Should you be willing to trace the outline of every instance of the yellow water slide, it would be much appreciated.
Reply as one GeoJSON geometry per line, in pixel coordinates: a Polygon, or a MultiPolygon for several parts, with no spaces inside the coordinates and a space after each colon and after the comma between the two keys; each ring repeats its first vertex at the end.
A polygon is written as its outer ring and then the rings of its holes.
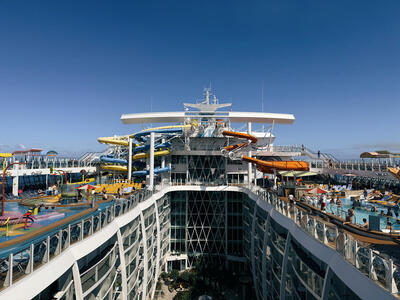
{"type": "MultiPolygon", "coordinates": [[[[122,136],[121,138],[113,137],[100,137],[98,138],[98,142],[106,144],[109,144],[123,146],[129,146],[129,143],[128,138],[134,138],[134,137],[136,133],[135,134],[131,134],[127,136],[122,136]]],[[[183,125],[178,125],[164,126],[152,128],[149,128],[142,131],[154,131],[164,129],[174,129],[176,128],[189,129],[193,126],[197,126],[196,122],[191,123],[193,124],[183,125]]],[[[134,148],[135,147],[140,145],[134,144],[134,148]]]]}
{"type": "MultiPolygon", "coordinates": [[[[148,153],[139,153],[132,156],[133,161],[134,160],[136,160],[144,158],[147,158],[151,155],[148,153]]],[[[162,150],[160,151],[155,151],[154,154],[155,157],[159,156],[163,156],[171,154],[169,150],[162,150]]]]}
{"type": "Polygon", "coordinates": [[[102,165],[101,168],[105,170],[114,171],[127,172],[128,170],[127,166],[115,165],[102,165]]]}
{"type": "MultiPolygon", "coordinates": [[[[134,138],[135,134],[131,134],[131,135],[119,137],[102,137],[98,138],[98,142],[105,144],[108,144],[128,147],[129,143],[128,138],[134,138]]],[[[162,127],[149,128],[142,131],[153,131],[165,129],[175,129],[180,128],[185,129],[189,129],[193,126],[197,126],[197,122],[192,122],[192,124],[184,125],[160,126],[162,127]]],[[[112,171],[127,172],[128,170],[127,166],[124,166],[115,164],[111,164],[107,165],[102,165],[101,167],[102,169],[112,171]]],[[[132,156],[132,160],[136,160],[150,157],[149,153],[139,153],[132,156]]],[[[154,157],[169,155],[171,151],[167,150],[161,150],[154,152],[154,157]]],[[[140,144],[133,144],[133,147],[138,147],[140,144]]]]}
{"type": "Polygon", "coordinates": [[[99,139],[98,137],[98,142],[106,144],[109,144],[121,146],[129,146],[129,144],[128,140],[114,138],[112,137],[100,137],[99,139]]]}

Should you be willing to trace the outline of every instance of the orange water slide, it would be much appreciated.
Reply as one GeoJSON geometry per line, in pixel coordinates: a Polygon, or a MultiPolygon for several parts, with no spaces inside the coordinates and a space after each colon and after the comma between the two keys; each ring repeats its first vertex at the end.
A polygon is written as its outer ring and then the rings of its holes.
{"type": "MultiPolygon", "coordinates": [[[[265,173],[272,173],[274,169],[276,170],[305,171],[309,171],[309,166],[307,162],[301,161],[266,161],[246,156],[242,156],[242,160],[256,165],[258,170],[265,173]]],[[[255,144],[257,142],[257,138],[252,135],[244,133],[229,131],[224,131],[221,133],[225,136],[235,137],[249,140],[251,144],[255,144]]],[[[244,147],[248,145],[247,143],[240,143],[238,144],[232,145],[224,147],[224,151],[232,151],[232,150],[244,147]]]]}
{"type": "Polygon", "coordinates": [[[235,149],[240,148],[247,146],[247,144],[245,143],[241,143],[237,144],[228,146],[226,146],[223,148],[227,151],[231,151],[235,149]]]}
{"type": "MultiPolygon", "coordinates": [[[[249,134],[238,132],[228,131],[224,131],[221,133],[225,136],[235,137],[237,138],[246,139],[248,140],[253,144],[257,143],[258,139],[254,136],[249,134]]],[[[224,147],[225,150],[230,151],[237,148],[243,147],[247,145],[246,143],[241,143],[236,145],[228,146],[224,147]]]]}
{"type": "Polygon", "coordinates": [[[388,171],[392,174],[400,181],[400,168],[394,168],[388,167],[388,171]]]}
{"type": "Polygon", "coordinates": [[[266,161],[246,156],[243,156],[241,160],[252,163],[257,165],[257,168],[261,171],[265,173],[269,173],[274,169],[282,171],[283,170],[307,171],[309,171],[309,166],[307,162],[301,161],[266,161]]]}

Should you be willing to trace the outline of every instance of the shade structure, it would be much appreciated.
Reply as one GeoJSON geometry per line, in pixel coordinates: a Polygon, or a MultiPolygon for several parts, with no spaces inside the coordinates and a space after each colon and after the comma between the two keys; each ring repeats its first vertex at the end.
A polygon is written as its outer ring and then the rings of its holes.
{"type": "Polygon", "coordinates": [[[348,174],[344,174],[343,176],[352,177],[356,177],[357,175],[350,173],[346,173],[348,174]]]}
{"type": "Polygon", "coordinates": [[[81,186],[75,188],[77,189],[82,190],[88,190],[95,189],[98,187],[88,184],[84,185],[81,186]]]}
{"type": "Polygon", "coordinates": [[[318,187],[310,189],[308,189],[305,191],[312,194],[323,194],[327,193],[327,191],[322,189],[318,187]]]}
{"type": "Polygon", "coordinates": [[[278,173],[282,176],[289,177],[298,177],[313,176],[317,175],[317,173],[308,171],[281,171],[278,173]]]}

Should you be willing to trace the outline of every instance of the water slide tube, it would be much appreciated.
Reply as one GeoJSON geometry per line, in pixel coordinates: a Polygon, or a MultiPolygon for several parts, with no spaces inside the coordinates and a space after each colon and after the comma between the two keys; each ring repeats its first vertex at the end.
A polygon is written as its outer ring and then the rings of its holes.
{"type": "Polygon", "coordinates": [[[115,165],[103,165],[100,167],[104,170],[115,171],[123,172],[127,172],[128,170],[127,166],[115,165]]]}
{"type": "MultiPolygon", "coordinates": [[[[144,137],[147,136],[152,132],[163,134],[168,134],[181,133],[184,129],[189,128],[193,125],[177,125],[175,126],[166,126],[162,127],[152,128],[146,130],[129,136],[130,138],[134,138],[141,142],[145,141],[144,137]]],[[[128,161],[124,159],[115,158],[111,156],[101,156],[100,159],[102,163],[108,163],[108,165],[103,165],[100,167],[104,170],[124,172],[128,171],[127,165],[128,161]]],[[[133,155],[132,158],[134,160],[138,160],[143,158],[147,158],[150,156],[149,153],[136,153],[149,150],[150,145],[142,145],[134,144],[133,152],[138,154],[133,155]]],[[[129,146],[129,142],[127,140],[123,140],[110,137],[102,137],[97,139],[101,143],[123,146],[129,146]]],[[[170,147],[172,145],[168,142],[158,144],[154,147],[156,150],[170,147]]],[[[162,156],[171,154],[169,150],[161,150],[155,152],[153,156],[162,156]]]]}
{"type": "Polygon", "coordinates": [[[400,168],[393,168],[389,167],[387,168],[389,172],[393,175],[400,181],[400,168]]]}
{"type": "Polygon", "coordinates": [[[246,156],[242,156],[242,160],[257,165],[257,169],[262,172],[266,173],[270,173],[273,172],[273,169],[280,170],[282,170],[309,171],[309,167],[307,162],[301,161],[266,161],[246,156]]]}
{"type": "MultiPolygon", "coordinates": [[[[255,164],[258,170],[264,173],[272,173],[274,169],[277,170],[288,170],[305,171],[309,171],[309,166],[307,162],[301,161],[266,161],[246,156],[242,156],[242,160],[251,163],[255,164]]],[[[257,137],[244,133],[229,131],[223,131],[222,135],[243,139],[248,139],[250,143],[249,144],[255,144],[257,141],[257,137]]],[[[224,147],[225,152],[227,152],[244,147],[244,146],[249,145],[245,143],[235,144],[237,145],[228,146],[224,147]]]]}
{"type": "MultiPolygon", "coordinates": [[[[129,162],[125,159],[115,158],[111,156],[103,156],[105,155],[101,156],[100,157],[101,162],[112,164],[116,164],[127,165],[128,163],[129,162]]],[[[144,146],[139,146],[133,149],[135,153],[138,152],[140,152],[148,150],[151,147],[148,145],[142,145],[144,146]]],[[[166,143],[159,144],[155,146],[155,149],[166,148],[170,147],[172,145],[168,142],[166,143]]]]}
{"type": "Polygon", "coordinates": [[[227,131],[223,131],[222,135],[227,136],[245,139],[249,139],[249,143],[239,143],[234,145],[226,146],[223,148],[222,153],[225,154],[236,149],[239,149],[245,147],[250,144],[254,144],[257,143],[257,138],[254,136],[244,133],[227,131]]]}
{"type": "MultiPolygon", "coordinates": [[[[136,135],[146,132],[148,134],[153,131],[157,133],[162,133],[157,131],[168,129],[181,129],[181,130],[177,132],[180,132],[185,129],[190,129],[192,126],[192,125],[173,125],[171,126],[166,126],[151,128],[145,130],[141,132],[129,135],[130,138],[135,138],[136,135]]],[[[193,126],[196,126],[197,126],[197,124],[193,124],[193,126]]],[[[171,132],[174,133],[176,132],[171,132]]]]}
{"type": "MultiPolygon", "coordinates": [[[[187,125],[180,125],[164,126],[160,127],[150,128],[138,133],[132,134],[127,137],[132,138],[139,138],[139,139],[144,136],[148,135],[152,132],[159,133],[179,133],[183,131],[185,129],[189,129],[193,126],[197,126],[197,124],[191,124],[187,125]]],[[[122,146],[129,146],[129,142],[125,136],[125,139],[119,139],[112,137],[100,137],[99,139],[98,137],[98,142],[106,144],[110,144],[122,146]]],[[[140,145],[134,144],[135,148],[136,147],[140,145]]]]}
{"type": "MultiPolygon", "coordinates": [[[[148,153],[139,153],[132,156],[133,161],[134,160],[136,160],[144,158],[147,158],[151,155],[148,153]]],[[[154,156],[156,157],[159,156],[163,156],[171,154],[169,150],[160,150],[162,151],[158,151],[154,152],[154,156]]]]}
{"type": "MultiPolygon", "coordinates": [[[[170,167],[168,165],[167,167],[161,168],[155,168],[154,170],[154,174],[158,174],[168,172],[170,171],[170,167]]],[[[145,176],[149,174],[149,170],[143,170],[141,171],[136,171],[132,173],[132,176],[140,177],[141,176],[145,176]]]]}
{"type": "Polygon", "coordinates": [[[182,124],[181,128],[170,128],[154,130],[147,130],[134,134],[133,137],[134,138],[138,141],[143,142],[145,141],[144,137],[150,135],[151,132],[162,134],[167,134],[182,133],[183,129],[182,130],[182,126],[186,126],[182,124]]]}
{"type": "Polygon", "coordinates": [[[250,144],[254,144],[259,140],[254,136],[249,134],[238,132],[227,131],[223,131],[222,134],[225,136],[235,137],[236,138],[247,139],[252,143],[250,144]]]}
{"type": "Polygon", "coordinates": [[[127,140],[122,140],[110,137],[100,137],[99,139],[98,137],[98,142],[106,144],[109,144],[121,146],[129,146],[129,141],[127,140]]]}
{"type": "Polygon", "coordinates": [[[127,164],[127,160],[123,159],[114,158],[109,156],[100,156],[100,158],[101,162],[113,164],[120,164],[125,165],[127,164]]]}
{"type": "MultiPolygon", "coordinates": [[[[114,171],[127,172],[128,170],[127,166],[120,165],[103,165],[100,167],[104,170],[114,171]]],[[[151,155],[148,153],[140,153],[133,155],[132,158],[133,161],[145,158],[147,158],[151,155]]],[[[154,152],[154,157],[169,155],[171,151],[167,150],[163,150],[154,152]]],[[[108,158],[106,159],[111,163],[116,163],[116,161],[111,161],[112,159],[108,158]]],[[[118,159],[113,159],[116,160],[121,161],[125,161],[124,163],[125,165],[127,164],[126,160],[118,159]]]]}
{"type": "MultiPolygon", "coordinates": [[[[135,153],[142,152],[146,151],[150,149],[150,145],[141,145],[143,146],[139,146],[131,150],[135,153]]],[[[165,143],[155,145],[154,149],[167,148],[171,146],[171,143],[167,142],[165,143]]]]}

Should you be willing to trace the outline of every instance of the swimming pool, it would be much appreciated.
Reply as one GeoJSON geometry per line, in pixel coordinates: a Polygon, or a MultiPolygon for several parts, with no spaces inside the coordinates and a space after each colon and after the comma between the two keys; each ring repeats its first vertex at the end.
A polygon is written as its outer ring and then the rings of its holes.
{"type": "MultiPolygon", "coordinates": [[[[371,212],[371,204],[366,203],[361,207],[355,207],[355,214],[353,218],[353,223],[360,225],[364,224],[363,223],[363,218],[369,219],[369,215],[379,216],[381,209],[386,213],[388,209],[380,205],[376,204],[377,212],[371,212]]],[[[352,200],[345,198],[341,198],[342,206],[338,210],[338,205],[334,204],[327,203],[326,210],[328,212],[339,216],[344,219],[348,209],[352,207],[352,200]]],[[[385,229],[387,225],[387,217],[383,215],[380,219],[380,225],[381,229],[385,229]]],[[[392,217],[390,218],[393,230],[400,230],[400,224],[396,224],[396,218],[392,217]]]]}

